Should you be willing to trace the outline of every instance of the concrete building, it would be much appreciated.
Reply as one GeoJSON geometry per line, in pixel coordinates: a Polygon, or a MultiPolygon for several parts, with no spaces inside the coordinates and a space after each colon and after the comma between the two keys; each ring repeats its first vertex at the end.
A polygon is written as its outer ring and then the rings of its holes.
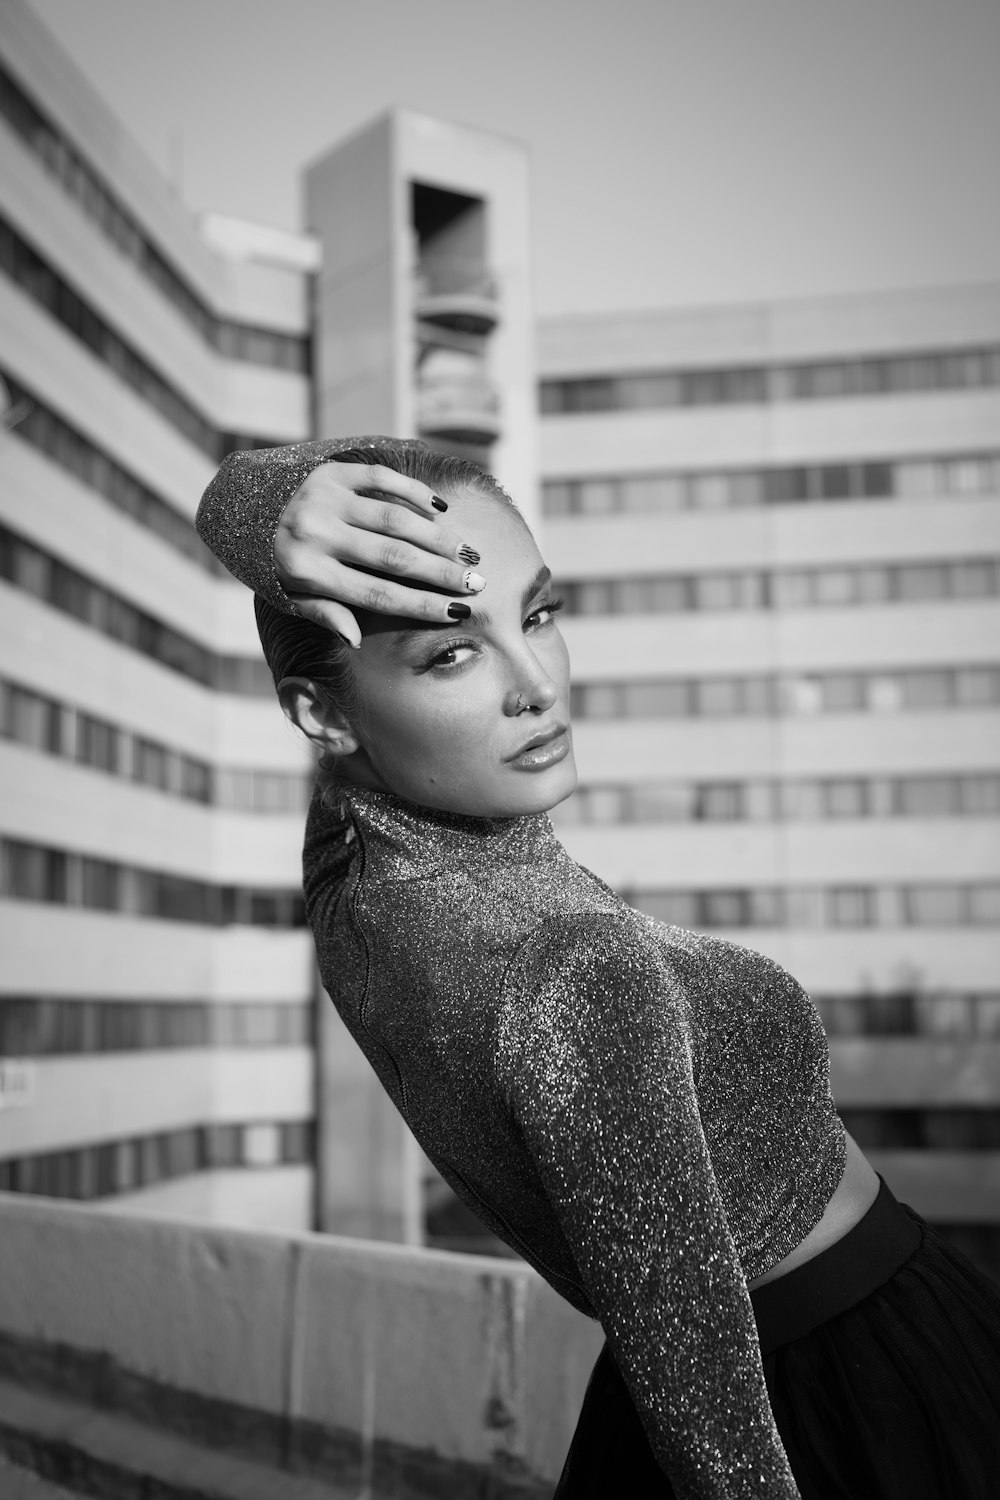
{"type": "Polygon", "coordinates": [[[1000,286],[708,310],[562,319],[541,325],[542,477],[546,550],[568,596],[581,790],[556,817],[569,849],[647,912],[761,949],[789,967],[815,995],[832,1039],[835,1092],[849,1127],[897,1192],[983,1260],[1000,1268],[1000,603],[1000,286]]]}
{"type": "Polygon", "coordinates": [[[201,492],[226,451],[305,439],[314,431],[407,433],[490,466],[533,514],[536,412],[529,291],[526,152],[518,143],[397,111],[326,154],[306,174],[309,235],[292,235],[211,215],[199,227],[25,4],[15,0],[0,13],[0,355],[5,431],[0,437],[0,829],[4,875],[0,895],[0,1188],[96,1200],[108,1206],[422,1242],[425,1205],[445,1195],[316,983],[298,890],[308,759],[275,705],[246,592],[220,573],[190,524],[201,492]]]}
{"type": "Polygon", "coordinates": [[[310,350],[305,271],[316,255],[307,240],[210,225],[227,254],[211,249],[179,202],[24,3],[0,7],[0,371],[9,393],[8,430],[0,436],[0,845],[4,861],[0,899],[0,1187],[186,1216],[302,1228],[313,1220],[313,971],[298,886],[306,756],[276,715],[245,593],[221,577],[192,530],[193,511],[222,454],[235,447],[299,439],[310,434],[310,350]]]}

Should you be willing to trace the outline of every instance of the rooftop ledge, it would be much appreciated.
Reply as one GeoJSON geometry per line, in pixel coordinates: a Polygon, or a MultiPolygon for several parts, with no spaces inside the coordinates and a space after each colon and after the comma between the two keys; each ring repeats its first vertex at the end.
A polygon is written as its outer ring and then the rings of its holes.
{"type": "Polygon", "coordinates": [[[600,1339],[600,1329],[564,1304],[527,1265],[320,1235],[267,1233],[113,1215],[80,1205],[0,1193],[0,1455],[80,1494],[146,1495],[149,1485],[171,1500],[274,1500],[436,1497],[531,1500],[552,1494],[600,1339]]]}

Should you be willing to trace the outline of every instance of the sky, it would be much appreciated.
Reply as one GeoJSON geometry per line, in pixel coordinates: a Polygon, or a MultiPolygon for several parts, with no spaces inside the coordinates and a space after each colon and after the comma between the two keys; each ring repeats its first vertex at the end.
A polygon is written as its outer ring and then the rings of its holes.
{"type": "Polygon", "coordinates": [[[298,173],[304,164],[393,105],[519,138],[530,151],[535,307],[541,316],[975,282],[1000,278],[1000,2],[994,0],[521,0],[254,0],[30,0],[36,11],[194,211],[212,209],[288,228],[302,228],[298,173]]]}

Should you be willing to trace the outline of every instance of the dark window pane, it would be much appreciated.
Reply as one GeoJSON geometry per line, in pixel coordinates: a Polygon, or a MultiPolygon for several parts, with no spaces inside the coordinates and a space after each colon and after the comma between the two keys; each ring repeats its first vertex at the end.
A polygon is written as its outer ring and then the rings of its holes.
{"type": "Polygon", "coordinates": [[[635,903],[639,909],[655,919],[675,926],[690,927],[697,925],[698,915],[698,905],[697,896],[690,892],[659,892],[650,891],[639,893],[635,903]]]}
{"type": "Polygon", "coordinates": [[[711,927],[742,927],[748,925],[750,909],[748,894],[743,891],[711,891],[703,893],[701,919],[704,926],[711,927]]]}
{"type": "Polygon", "coordinates": [[[952,815],[957,809],[957,787],[955,778],[944,776],[932,777],[917,777],[902,779],[897,786],[898,809],[901,815],[919,817],[952,815]]]}

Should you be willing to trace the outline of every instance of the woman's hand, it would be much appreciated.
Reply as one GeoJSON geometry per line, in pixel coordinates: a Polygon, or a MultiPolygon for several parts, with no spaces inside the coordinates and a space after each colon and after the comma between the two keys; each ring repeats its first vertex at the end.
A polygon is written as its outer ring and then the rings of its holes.
{"type": "Polygon", "coordinates": [[[425,485],[385,467],[327,461],[316,467],[295,492],[282,514],[274,539],[274,560],[279,580],[303,616],[344,637],[353,647],[360,644],[360,630],[351,608],[447,623],[449,603],[480,591],[486,581],[473,571],[480,555],[439,518],[447,506],[425,485]],[[399,575],[401,584],[374,577],[359,568],[399,575]],[[376,489],[385,499],[372,499],[357,492],[376,489]],[[426,592],[413,585],[422,583],[446,592],[426,592]]]}

